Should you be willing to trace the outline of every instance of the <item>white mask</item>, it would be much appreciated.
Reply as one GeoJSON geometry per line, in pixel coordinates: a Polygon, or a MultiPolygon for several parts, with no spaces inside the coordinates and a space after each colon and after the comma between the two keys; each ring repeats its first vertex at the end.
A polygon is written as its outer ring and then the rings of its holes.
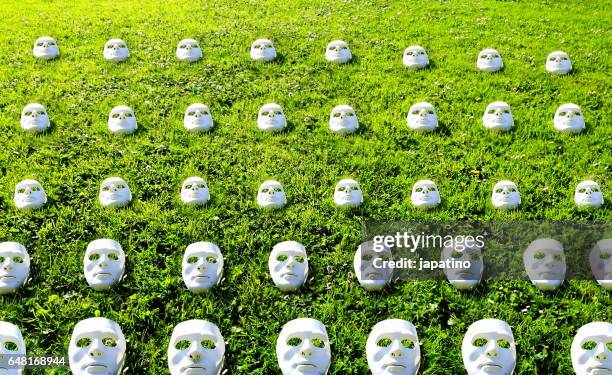
{"type": "Polygon", "coordinates": [[[331,353],[329,340],[325,326],[320,321],[309,318],[299,318],[288,322],[283,327],[277,340],[276,347],[277,359],[283,375],[326,375],[331,361],[331,353]]]}
{"type": "Polygon", "coordinates": [[[375,325],[369,335],[366,344],[366,354],[369,368],[373,375],[416,375],[419,368],[421,359],[420,352],[420,346],[416,329],[412,323],[401,319],[388,319],[380,322],[375,325]]]}
{"type": "Polygon", "coordinates": [[[83,375],[96,373],[108,375],[119,375],[124,364],[126,347],[126,341],[121,329],[117,323],[111,320],[100,317],[95,317],[82,320],[76,324],[72,334],[68,350],[69,363],[72,374],[77,375],[83,375]]]}
{"type": "Polygon", "coordinates": [[[352,59],[352,55],[349,47],[347,43],[340,40],[336,40],[329,43],[326,48],[325,56],[327,61],[338,64],[343,64],[348,62],[352,59]]]}
{"type": "Polygon", "coordinates": [[[294,291],[300,288],[304,283],[308,274],[308,260],[305,246],[295,241],[284,241],[275,245],[272,250],[269,257],[268,264],[271,276],[275,285],[282,291],[294,291]]]}
{"type": "Polygon", "coordinates": [[[502,69],[504,65],[500,54],[497,50],[493,49],[485,49],[480,52],[477,61],[477,66],[481,71],[488,72],[494,72],[498,71],[502,69]]]}
{"type": "Polygon", "coordinates": [[[612,290],[612,237],[598,241],[590,252],[589,261],[592,273],[599,284],[606,290],[612,290]]]}
{"type": "Polygon", "coordinates": [[[266,39],[257,39],[252,43],[250,52],[250,56],[252,60],[260,62],[268,62],[274,60],[277,56],[275,48],[273,44],[270,40],[266,39]]]}
{"type": "Polygon", "coordinates": [[[554,74],[561,75],[569,73],[572,69],[572,65],[568,55],[564,52],[560,51],[554,51],[548,55],[546,62],[546,69],[549,73],[554,74]]]}
{"type": "Polygon", "coordinates": [[[40,104],[36,103],[30,103],[24,107],[21,113],[20,125],[23,130],[32,132],[37,133],[44,131],[50,127],[50,122],[48,114],[44,106],[40,104]]]}
{"type": "Polygon", "coordinates": [[[216,325],[205,320],[196,319],[181,322],[174,327],[168,347],[168,366],[171,375],[220,375],[224,365],[225,343],[224,339],[216,325]]]}
{"type": "Polygon", "coordinates": [[[176,51],[176,56],[180,61],[194,62],[198,60],[202,57],[202,52],[200,47],[197,41],[193,39],[183,39],[178,43],[176,51]]]}
{"type": "Polygon", "coordinates": [[[495,208],[502,209],[513,209],[517,207],[521,204],[521,200],[520,193],[517,186],[513,181],[504,180],[495,184],[492,193],[491,200],[492,204],[495,208]]]}
{"type": "Polygon", "coordinates": [[[16,207],[21,210],[37,209],[43,206],[47,201],[47,195],[41,184],[35,180],[26,179],[19,182],[16,186],[14,194],[14,202],[16,207]]]}
{"type": "Polygon", "coordinates": [[[471,324],[463,339],[462,346],[462,352],[463,362],[468,375],[484,375],[488,374],[511,375],[514,370],[516,362],[516,347],[511,328],[506,322],[495,319],[484,319],[471,324]]]}
{"type": "Polygon", "coordinates": [[[419,46],[411,46],[405,49],[403,57],[403,65],[408,68],[419,69],[426,67],[429,63],[428,55],[426,51],[423,47],[419,46]]]}
{"type": "Polygon", "coordinates": [[[510,129],[514,126],[514,122],[510,106],[504,102],[499,101],[491,103],[487,106],[482,118],[482,121],[485,128],[498,131],[506,131],[510,129]]]}
{"type": "Polygon", "coordinates": [[[574,371],[576,375],[603,375],[612,373],[612,324],[605,322],[591,322],[579,328],[571,346],[571,358],[574,371]]]}
{"type": "Polygon", "coordinates": [[[418,132],[430,132],[434,130],[438,125],[438,119],[435,110],[434,106],[426,102],[419,102],[410,107],[407,117],[408,127],[418,132]]]}
{"type": "Polygon", "coordinates": [[[41,59],[48,60],[58,57],[60,52],[57,43],[55,39],[51,37],[39,37],[35,42],[33,49],[33,53],[34,57],[41,59]]]}
{"type": "Polygon", "coordinates": [[[287,125],[287,123],[283,109],[277,104],[273,103],[269,103],[262,106],[259,111],[258,115],[257,124],[259,129],[266,131],[273,132],[282,131],[287,125]]]}
{"type": "Polygon", "coordinates": [[[363,201],[363,194],[361,189],[357,181],[350,179],[343,179],[337,183],[334,193],[334,201],[337,206],[345,208],[352,207],[356,207],[360,205],[363,201]]]}
{"type": "Polygon", "coordinates": [[[106,179],[101,183],[99,195],[99,200],[102,206],[110,208],[126,206],[132,199],[132,194],[130,189],[126,182],[122,178],[116,177],[111,177],[106,179]]]}
{"type": "Polygon", "coordinates": [[[182,278],[187,288],[192,292],[197,294],[207,291],[220,283],[222,277],[224,260],[222,255],[218,246],[209,242],[196,242],[188,246],[185,251],[182,262],[182,278]]]}
{"type": "Polygon", "coordinates": [[[560,132],[567,133],[580,133],[585,127],[585,120],[582,111],[578,105],[570,103],[562,105],[556,110],[553,123],[554,123],[554,129],[560,132]]]}
{"type": "Polygon", "coordinates": [[[121,105],[113,108],[110,113],[108,119],[108,128],[112,133],[117,134],[130,134],[137,130],[137,122],[135,114],[131,108],[127,106],[121,105]]]}
{"type": "Polygon", "coordinates": [[[259,187],[257,197],[257,203],[260,207],[265,208],[282,208],[287,202],[286,196],[284,190],[282,186],[278,181],[269,180],[262,183],[259,187]]]}
{"type": "Polygon", "coordinates": [[[205,180],[199,177],[189,177],[183,182],[181,190],[181,198],[182,202],[188,205],[194,205],[203,204],[208,202],[210,198],[209,189],[205,180]]]}
{"type": "Polygon", "coordinates": [[[411,198],[412,205],[418,208],[430,208],[435,207],[441,203],[440,193],[436,185],[433,181],[429,180],[418,180],[414,185],[412,189],[411,198]]]}
{"type": "Polygon", "coordinates": [[[387,247],[383,245],[383,249],[377,249],[372,241],[366,241],[359,246],[354,256],[354,271],[360,285],[367,291],[381,291],[386,285],[390,283],[393,271],[389,266],[383,266],[382,262],[392,260],[392,255],[391,250],[387,247]]]}
{"type": "Polygon", "coordinates": [[[21,286],[24,285],[28,278],[30,269],[30,257],[25,247],[17,242],[2,242],[0,245],[0,295],[5,294],[12,293],[21,286]]]}
{"type": "Polygon", "coordinates": [[[206,131],[210,130],[214,126],[213,121],[211,113],[209,109],[206,105],[199,103],[195,103],[188,106],[185,112],[183,122],[185,128],[190,131],[206,131]]]}
{"type": "Polygon", "coordinates": [[[125,265],[125,254],[120,244],[112,239],[97,239],[88,244],[83,261],[84,273],[86,280],[90,287],[97,291],[109,290],[114,284],[118,282],[124,273],[125,265]]]}
{"type": "Polygon", "coordinates": [[[470,262],[470,268],[444,268],[444,273],[451,284],[459,290],[467,290],[472,289],[479,284],[483,273],[484,267],[481,248],[477,247],[461,247],[454,245],[442,248],[441,259],[443,261],[452,260],[458,262],[470,262]]]}
{"type": "Polygon", "coordinates": [[[574,196],[574,200],[575,204],[579,207],[600,207],[604,202],[603,195],[599,186],[596,182],[589,180],[585,180],[578,184],[575,190],[574,196]]]}
{"type": "Polygon", "coordinates": [[[540,290],[548,291],[557,289],[563,282],[565,278],[566,268],[566,264],[563,246],[558,240],[547,238],[533,240],[523,254],[523,260],[525,269],[532,283],[540,290]]]}
{"type": "Polygon", "coordinates": [[[127,45],[123,40],[119,39],[111,39],[105,43],[103,55],[106,60],[114,62],[121,62],[126,60],[129,56],[129,51],[127,45]]]}
{"type": "MultiPolygon", "coordinates": [[[[11,323],[3,321],[0,321],[0,358],[5,356],[10,356],[14,359],[26,355],[26,349],[22,334],[17,326],[11,323]]],[[[12,368],[6,369],[0,368],[0,373],[7,375],[20,375],[24,373],[21,366],[12,366],[12,368]]],[[[5,358],[4,363],[9,362],[5,358]]]]}
{"type": "Polygon", "coordinates": [[[351,106],[345,105],[340,105],[333,108],[330,115],[329,122],[330,129],[335,132],[340,133],[352,133],[358,129],[359,125],[358,119],[354,110],[351,106]]]}

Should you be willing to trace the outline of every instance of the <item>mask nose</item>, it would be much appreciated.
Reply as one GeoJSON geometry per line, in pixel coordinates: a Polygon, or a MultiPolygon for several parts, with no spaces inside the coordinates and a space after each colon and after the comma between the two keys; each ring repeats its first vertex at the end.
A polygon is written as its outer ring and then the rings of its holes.
{"type": "Polygon", "coordinates": [[[13,270],[13,266],[9,263],[10,264],[6,264],[3,268],[4,270],[9,271],[13,270]]]}
{"type": "Polygon", "coordinates": [[[608,359],[609,357],[609,353],[606,349],[605,343],[600,343],[597,347],[596,353],[595,354],[595,358],[600,361],[604,361],[608,359]]]}
{"type": "Polygon", "coordinates": [[[402,357],[403,353],[402,349],[401,351],[400,343],[396,341],[395,341],[391,349],[390,355],[394,358],[398,358],[402,357]]]}
{"type": "Polygon", "coordinates": [[[203,264],[198,265],[197,269],[202,272],[207,270],[207,265],[205,263],[201,263],[203,264]]]}
{"type": "Polygon", "coordinates": [[[48,42],[43,42],[43,47],[46,48],[48,47],[48,42]]]}
{"type": "Polygon", "coordinates": [[[192,46],[191,45],[187,45],[186,48],[189,52],[192,48],[192,46]]]}
{"type": "Polygon", "coordinates": [[[304,346],[301,351],[300,354],[305,357],[309,357],[313,355],[312,350],[312,344],[310,340],[305,340],[305,342],[304,346]]]}
{"type": "Polygon", "coordinates": [[[88,354],[89,354],[89,356],[93,358],[97,358],[101,357],[103,353],[102,352],[99,347],[100,345],[99,341],[98,340],[94,340],[94,343],[91,349],[88,354]]]}
{"type": "Polygon", "coordinates": [[[295,269],[296,263],[295,259],[291,259],[289,263],[287,264],[287,268],[291,270],[295,269]]]}
{"type": "Polygon", "coordinates": [[[190,351],[189,356],[189,357],[192,361],[197,363],[198,362],[203,358],[203,355],[197,346],[192,350],[190,351]]]}

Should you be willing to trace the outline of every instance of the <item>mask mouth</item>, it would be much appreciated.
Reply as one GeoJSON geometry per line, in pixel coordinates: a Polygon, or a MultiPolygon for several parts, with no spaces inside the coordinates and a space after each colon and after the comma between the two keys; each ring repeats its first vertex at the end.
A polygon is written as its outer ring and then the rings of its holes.
{"type": "Polygon", "coordinates": [[[0,275],[0,281],[4,281],[15,280],[17,279],[17,277],[10,275],[0,275]]]}
{"type": "Polygon", "coordinates": [[[185,374],[190,375],[202,374],[205,373],[206,369],[206,367],[197,365],[190,365],[192,366],[187,366],[182,368],[182,370],[185,374]]]}
{"type": "Polygon", "coordinates": [[[390,372],[396,372],[401,370],[405,370],[407,367],[404,365],[400,363],[396,362],[393,362],[383,365],[383,370],[386,370],[390,372]]]}
{"type": "Polygon", "coordinates": [[[484,372],[488,372],[497,371],[502,369],[502,366],[498,364],[492,362],[488,362],[483,364],[478,365],[478,368],[483,370],[484,372]]]}
{"type": "Polygon", "coordinates": [[[317,369],[317,366],[314,364],[310,362],[304,361],[300,362],[297,362],[294,366],[298,372],[308,372],[313,371],[317,369]]]}
{"type": "Polygon", "coordinates": [[[460,278],[460,280],[471,280],[470,278],[474,277],[475,276],[473,272],[469,271],[461,271],[456,273],[456,276],[460,278]]]}
{"type": "Polygon", "coordinates": [[[94,364],[89,364],[82,367],[84,371],[84,373],[88,374],[93,373],[104,373],[108,371],[106,365],[99,363],[92,363],[94,364]]]}
{"type": "Polygon", "coordinates": [[[114,277],[113,276],[113,274],[109,272],[98,272],[93,274],[94,278],[102,279],[106,279],[114,277]]]}
{"type": "Polygon", "coordinates": [[[265,197],[264,201],[267,202],[271,203],[275,203],[276,201],[276,197],[273,195],[265,197]]]}
{"type": "Polygon", "coordinates": [[[559,275],[557,273],[548,271],[544,271],[539,273],[539,277],[541,277],[545,280],[557,280],[559,279],[559,275]]]}
{"type": "Polygon", "coordinates": [[[199,275],[195,275],[191,277],[192,280],[197,281],[204,281],[210,279],[210,276],[201,274],[199,275]]]}
{"type": "Polygon", "coordinates": [[[601,365],[597,365],[597,366],[588,367],[587,369],[587,373],[590,373],[594,375],[603,375],[612,374],[612,368],[601,365]]]}
{"type": "Polygon", "coordinates": [[[295,274],[290,272],[286,272],[286,273],[281,274],[281,277],[286,279],[293,280],[298,278],[298,275],[295,274]]]}
{"type": "Polygon", "coordinates": [[[383,274],[379,272],[370,272],[366,274],[366,279],[369,280],[382,280],[383,278],[383,274]]]}

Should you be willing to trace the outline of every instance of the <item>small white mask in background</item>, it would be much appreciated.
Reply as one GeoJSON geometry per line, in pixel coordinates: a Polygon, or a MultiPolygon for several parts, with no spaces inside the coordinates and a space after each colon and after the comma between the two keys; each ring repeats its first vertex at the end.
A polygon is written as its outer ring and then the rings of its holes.
{"type": "Polygon", "coordinates": [[[438,119],[435,110],[434,106],[429,103],[425,102],[420,102],[411,106],[408,112],[407,121],[409,128],[418,132],[430,132],[436,129],[438,125],[438,119]]]}
{"type": "Polygon", "coordinates": [[[261,207],[265,209],[276,208],[281,208],[287,203],[287,199],[284,190],[282,186],[279,182],[273,180],[269,180],[262,183],[258,189],[257,200],[257,204],[261,207]]]}
{"type": "Polygon", "coordinates": [[[477,66],[481,71],[488,72],[495,72],[500,70],[504,67],[503,61],[500,54],[497,50],[493,49],[485,49],[480,52],[477,61],[477,66]]]}
{"type": "Polygon", "coordinates": [[[108,128],[112,133],[121,135],[124,134],[130,134],[136,131],[137,127],[137,122],[135,114],[131,108],[127,106],[121,105],[113,108],[109,114],[108,121],[108,128]]]}
{"type": "Polygon", "coordinates": [[[510,106],[506,102],[499,101],[488,104],[482,118],[483,126],[488,129],[499,131],[505,131],[509,130],[514,126],[514,122],[510,106]]]}
{"type": "Polygon", "coordinates": [[[491,201],[494,207],[500,209],[513,209],[517,207],[521,204],[521,200],[520,193],[517,186],[513,181],[504,180],[495,184],[492,192],[491,201]]]}
{"type": "Polygon", "coordinates": [[[277,359],[283,375],[326,375],[331,361],[331,353],[329,340],[325,326],[320,321],[309,318],[300,318],[287,322],[283,327],[276,342],[276,351],[277,359]]]}
{"type": "Polygon", "coordinates": [[[266,39],[257,39],[252,43],[250,52],[250,56],[252,60],[260,62],[268,62],[274,60],[277,56],[275,48],[273,44],[270,40],[266,39]]]}
{"type": "Polygon", "coordinates": [[[579,207],[600,207],[604,202],[603,195],[601,191],[600,187],[596,182],[589,180],[585,180],[578,184],[575,190],[574,196],[574,200],[575,204],[579,207]]]}
{"type": "Polygon", "coordinates": [[[403,57],[403,66],[414,69],[420,69],[426,67],[429,63],[428,55],[426,51],[423,47],[419,46],[411,46],[405,49],[403,57]]]}
{"type": "Polygon", "coordinates": [[[129,51],[127,45],[123,40],[119,39],[109,39],[105,44],[103,54],[105,59],[109,61],[116,62],[121,62],[126,60],[129,56],[129,51]]]}
{"type": "Polygon", "coordinates": [[[37,209],[43,206],[47,201],[47,196],[45,191],[41,184],[37,180],[26,179],[18,183],[15,188],[14,197],[14,202],[16,207],[21,210],[37,209]]]}
{"type": "Polygon", "coordinates": [[[349,47],[347,43],[340,40],[336,40],[329,43],[326,48],[325,56],[327,60],[332,63],[341,64],[347,63],[352,59],[352,55],[349,47]]]}
{"type": "Polygon", "coordinates": [[[359,123],[355,111],[351,106],[345,105],[340,105],[333,108],[330,115],[329,122],[330,129],[334,132],[342,134],[346,134],[355,132],[359,127],[359,123]]]}
{"type": "Polygon", "coordinates": [[[205,320],[196,319],[181,322],[174,327],[167,350],[168,360],[168,367],[171,375],[220,375],[223,368],[225,351],[225,341],[220,331],[216,325],[205,320]]]}
{"type": "Polygon", "coordinates": [[[112,375],[118,375],[121,371],[125,362],[126,341],[121,329],[117,323],[111,320],[101,317],[95,317],[82,320],[75,325],[71,338],[68,350],[69,363],[72,374],[84,375],[98,373],[112,375]]]}
{"type": "Polygon", "coordinates": [[[608,239],[603,239],[597,242],[590,252],[589,261],[592,273],[599,284],[606,290],[612,290],[612,238],[606,238],[608,239]]]}
{"type": "Polygon", "coordinates": [[[125,269],[125,254],[120,244],[114,240],[110,239],[97,239],[88,244],[83,261],[84,275],[90,287],[97,291],[101,291],[108,290],[121,279],[125,269]]]}
{"type": "Polygon", "coordinates": [[[480,283],[484,269],[484,266],[481,248],[474,246],[471,247],[463,246],[454,245],[444,247],[441,254],[441,261],[452,260],[458,262],[470,262],[470,268],[444,268],[444,273],[451,284],[459,290],[468,290],[476,287],[480,283]]]}
{"type": "Polygon", "coordinates": [[[350,179],[343,179],[337,183],[334,193],[334,201],[336,205],[343,208],[356,207],[360,205],[363,201],[363,194],[358,182],[354,180],[350,179]]]}
{"type": "Polygon", "coordinates": [[[549,73],[554,74],[561,75],[569,73],[572,69],[572,64],[568,54],[562,51],[554,51],[549,54],[546,61],[546,69],[549,73]]]}
{"type": "Polygon", "coordinates": [[[194,176],[188,178],[183,182],[181,190],[181,198],[182,202],[188,205],[195,205],[204,204],[209,201],[210,197],[209,189],[205,180],[199,177],[194,176]]]}
{"type": "Polygon", "coordinates": [[[187,130],[196,132],[201,131],[207,131],[211,129],[214,125],[211,113],[209,109],[206,105],[199,103],[195,103],[188,106],[185,112],[183,122],[184,126],[187,130]]]}
{"type": "Polygon", "coordinates": [[[435,207],[441,203],[440,193],[436,185],[433,181],[429,180],[418,180],[413,186],[411,195],[411,199],[412,205],[418,208],[431,208],[435,207]]]}
{"type": "Polygon", "coordinates": [[[222,278],[224,259],[218,246],[209,242],[196,242],[188,246],[185,251],[182,262],[182,278],[187,288],[192,292],[198,294],[206,291],[219,284],[222,278]]]}
{"type": "Polygon", "coordinates": [[[366,354],[369,368],[373,375],[416,375],[420,366],[421,357],[420,352],[420,346],[416,329],[412,323],[401,319],[388,319],[380,322],[375,325],[369,335],[366,344],[366,354]]]}
{"type": "Polygon", "coordinates": [[[99,194],[99,200],[102,206],[108,208],[121,207],[129,204],[132,199],[132,193],[127,183],[122,178],[116,177],[109,177],[101,183],[99,194]]]}
{"type": "Polygon", "coordinates": [[[354,271],[360,285],[367,291],[380,291],[390,282],[393,275],[393,269],[383,263],[392,259],[392,253],[390,249],[383,244],[378,248],[373,241],[366,241],[359,246],[354,256],[354,271]]]}
{"type": "Polygon", "coordinates": [[[578,105],[569,103],[559,106],[555,113],[553,123],[556,130],[563,133],[578,133],[585,129],[585,120],[582,111],[578,105]]]}
{"type": "Polygon", "coordinates": [[[273,103],[269,103],[262,106],[259,111],[258,115],[257,124],[259,129],[264,131],[271,132],[278,132],[283,130],[287,125],[286,117],[282,108],[280,105],[273,103]]]}
{"type": "Polygon", "coordinates": [[[36,40],[33,49],[33,53],[34,57],[45,60],[53,59],[59,56],[60,52],[57,43],[55,39],[47,36],[48,37],[41,37],[36,40]]]}
{"type": "MultiPolygon", "coordinates": [[[[5,294],[12,293],[20,287],[24,285],[29,276],[30,266],[30,258],[26,248],[18,242],[2,242],[0,245],[0,295],[5,294]]],[[[0,351],[2,348],[0,345],[0,351]]]]}
{"type": "Polygon", "coordinates": [[[557,289],[563,282],[565,278],[566,268],[566,263],[564,251],[562,244],[556,240],[548,238],[542,238],[532,241],[523,254],[523,260],[525,269],[532,283],[540,290],[548,291],[557,289]]]}
{"type": "Polygon", "coordinates": [[[44,106],[40,104],[36,103],[30,103],[24,107],[21,113],[20,124],[22,129],[29,132],[38,133],[42,132],[46,130],[50,127],[50,122],[48,114],[44,106]]]}
{"type": "Polygon", "coordinates": [[[295,241],[284,241],[275,245],[272,250],[269,257],[268,264],[271,276],[275,285],[283,292],[294,291],[300,288],[304,283],[308,274],[308,261],[306,249],[303,245],[295,241]]]}
{"type": "Polygon", "coordinates": [[[178,43],[176,51],[176,56],[180,61],[194,62],[198,60],[202,57],[202,52],[200,47],[197,41],[193,39],[183,39],[178,43]]]}

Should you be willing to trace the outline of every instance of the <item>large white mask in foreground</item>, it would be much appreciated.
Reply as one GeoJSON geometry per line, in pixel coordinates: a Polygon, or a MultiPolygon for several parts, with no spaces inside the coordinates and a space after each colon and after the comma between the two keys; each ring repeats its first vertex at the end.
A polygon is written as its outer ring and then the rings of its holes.
{"type": "Polygon", "coordinates": [[[70,369],[73,375],[101,374],[112,375],[118,375],[121,371],[125,362],[126,341],[121,329],[117,323],[111,320],[99,317],[85,319],[77,323],[72,334],[68,350],[70,369]]]}
{"type": "Polygon", "coordinates": [[[477,61],[477,66],[481,71],[488,72],[495,72],[501,70],[503,67],[503,61],[500,54],[497,50],[493,49],[485,49],[480,52],[477,61]]]}
{"type": "Polygon", "coordinates": [[[448,260],[452,260],[456,262],[469,262],[471,267],[465,268],[444,268],[444,273],[451,284],[459,290],[467,290],[472,289],[480,283],[484,269],[484,265],[483,261],[481,248],[475,246],[469,247],[454,245],[443,247],[440,259],[444,262],[448,260]]]}
{"type": "Polygon", "coordinates": [[[199,177],[194,176],[188,178],[183,182],[181,190],[181,198],[182,202],[188,205],[198,205],[207,203],[209,201],[210,197],[209,189],[205,180],[199,177]]]}
{"type": "Polygon", "coordinates": [[[46,36],[47,37],[41,37],[36,40],[33,49],[33,53],[34,57],[45,60],[53,59],[59,56],[60,52],[56,41],[54,38],[46,36]]]}
{"type": "Polygon", "coordinates": [[[44,106],[40,104],[36,103],[30,103],[24,107],[21,113],[20,124],[22,129],[29,132],[38,133],[42,132],[46,130],[50,127],[50,122],[48,114],[44,106]]]}
{"type": "Polygon", "coordinates": [[[282,108],[280,105],[273,103],[269,103],[262,106],[259,111],[258,115],[257,124],[259,129],[270,132],[278,132],[283,130],[287,125],[286,117],[282,108]]]}
{"type": "MultiPolygon", "coordinates": [[[[0,358],[4,358],[4,356],[10,356],[14,359],[26,355],[26,349],[23,337],[18,327],[10,322],[0,321],[0,358]]],[[[8,369],[0,367],[0,373],[4,375],[19,375],[23,374],[23,369],[15,365],[8,369]]],[[[6,365],[8,361],[6,357],[3,364],[6,365]]]]}
{"type": "Polygon", "coordinates": [[[416,375],[419,368],[421,359],[419,342],[416,329],[412,323],[401,319],[388,319],[380,322],[375,325],[369,335],[366,344],[366,353],[369,368],[373,375],[416,375]]]}
{"type": "Polygon", "coordinates": [[[567,53],[560,51],[554,51],[549,54],[546,61],[546,69],[549,73],[554,74],[561,75],[569,73],[572,69],[572,64],[570,59],[567,53]]]}
{"type": "Polygon", "coordinates": [[[351,106],[345,105],[340,105],[333,108],[330,115],[329,122],[330,129],[334,132],[342,134],[346,134],[355,132],[359,127],[359,123],[355,111],[351,106]]]}
{"type": "Polygon", "coordinates": [[[596,182],[589,180],[585,180],[578,184],[575,190],[574,196],[574,200],[575,204],[579,207],[600,207],[604,202],[603,195],[601,191],[600,187],[596,182]]]}
{"type": "Polygon", "coordinates": [[[200,47],[197,41],[193,39],[183,39],[178,43],[176,51],[176,56],[180,61],[194,62],[198,60],[202,57],[202,52],[200,47]]]}
{"type": "Polygon", "coordinates": [[[393,275],[393,269],[382,262],[392,260],[392,251],[386,246],[382,245],[380,249],[375,246],[373,241],[366,241],[361,244],[356,251],[354,257],[354,271],[360,285],[367,291],[380,291],[390,282],[393,275]]]}
{"type": "Polygon", "coordinates": [[[110,208],[126,206],[132,199],[132,193],[127,183],[122,178],[116,177],[109,177],[101,183],[99,194],[99,200],[102,206],[105,207],[110,208]]]}
{"type": "Polygon", "coordinates": [[[521,200],[520,193],[517,186],[513,181],[504,180],[495,184],[492,192],[491,201],[494,207],[500,209],[513,209],[517,207],[521,204],[521,200]]]}
{"type": "Polygon", "coordinates": [[[334,201],[336,205],[343,208],[356,207],[360,205],[363,201],[363,194],[359,184],[357,181],[350,179],[343,179],[337,183],[334,193],[334,201]]]}
{"type": "Polygon", "coordinates": [[[135,114],[131,108],[127,106],[121,105],[113,108],[109,114],[108,121],[108,128],[112,133],[117,134],[130,134],[136,131],[137,127],[137,122],[135,114]]]}
{"type": "Polygon", "coordinates": [[[294,291],[300,288],[304,283],[308,275],[308,261],[306,249],[303,245],[295,241],[285,241],[275,245],[272,250],[269,257],[268,264],[271,276],[275,285],[282,291],[294,291]]]}
{"type": "Polygon", "coordinates": [[[516,362],[516,346],[511,328],[506,322],[495,319],[483,319],[472,324],[465,335],[462,344],[462,352],[463,362],[468,375],[484,375],[488,374],[509,375],[513,373],[516,362]]]}
{"type": "Polygon", "coordinates": [[[571,346],[571,358],[574,371],[576,375],[601,375],[612,374],[612,324],[605,322],[591,322],[579,328],[571,346]]]}
{"type": "Polygon", "coordinates": [[[30,258],[26,248],[18,242],[2,242],[0,245],[0,295],[14,292],[15,290],[24,285],[28,278],[30,269],[30,258]]]}
{"type": "Polygon", "coordinates": [[[15,188],[14,197],[14,203],[17,208],[21,210],[26,210],[37,209],[43,206],[47,201],[47,196],[45,191],[41,184],[37,180],[26,179],[18,183],[15,188]]]}
{"type": "Polygon", "coordinates": [[[121,62],[126,60],[129,56],[129,51],[127,45],[123,40],[119,39],[110,39],[105,43],[104,50],[103,54],[105,59],[112,62],[121,62]]]}
{"type": "Polygon", "coordinates": [[[336,40],[329,43],[326,48],[325,56],[327,60],[332,63],[341,64],[347,63],[351,60],[352,56],[350,49],[347,43],[340,40],[336,40]]]}
{"type": "Polygon", "coordinates": [[[183,122],[184,126],[187,130],[195,132],[202,131],[206,131],[210,130],[214,126],[213,121],[211,113],[209,109],[206,105],[199,103],[195,103],[188,106],[185,112],[183,122]]]}
{"type": "Polygon", "coordinates": [[[121,246],[117,241],[110,239],[97,239],[88,244],[83,261],[84,273],[86,280],[90,287],[97,291],[109,290],[113,285],[119,281],[125,270],[125,254],[121,246]]]}
{"type": "Polygon", "coordinates": [[[224,259],[218,246],[209,242],[196,242],[188,246],[185,251],[182,262],[182,278],[187,288],[192,292],[197,294],[207,291],[220,283],[223,272],[224,259]]]}
{"type": "Polygon", "coordinates": [[[419,46],[411,46],[405,49],[403,57],[403,66],[414,69],[420,69],[426,67],[429,63],[428,55],[426,51],[423,47],[419,46]]]}
{"type": "Polygon", "coordinates": [[[497,101],[492,103],[487,106],[482,118],[482,121],[485,128],[498,131],[505,131],[509,130],[514,126],[514,122],[510,106],[506,103],[501,101],[497,101]]]}
{"type": "Polygon", "coordinates": [[[440,193],[436,185],[433,181],[429,180],[418,180],[413,186],[411,195],[411,199],[412,205],[418,208],[430,208],[435,207],[441,203],[440,193]]]}
{"type": "Polygon", "coordinates": [[[224,339],[220,331],[216,325],[205,320],[196,319],[181,322],[174,327],[168,347],[168,367],[171,375],[220,375],[224,365],[225,345],[224,339]]]}
{"type": "Polygon", "coordinates": [[[259,187],[257,197],[257,204],[261,207],[265,209],[281,208],[287,203],[287,199],[283,188],[280,182],[269,180],[262,183],[259,187]]]}
{"type": "Polygon", "coordinates": [[[561,105],[556,111],[553,122],[556,130],[563,133],[580,133],[585,127],[585,120],[582,111],[578,105],[570,103],[561,105]]]}
{"type": "Polygon", "coordinates": [[[277,359],[283,375],[326,375],[331,361],[331,352],[329,340],[325,326],[320,321],[309,318],[299,318],[288,322],[283,327],[277,340],[276,347],[277,359]]]}
{"type": "Polygon", "coordinates": [[[434,106],[429,103],[425,102],[420,102],[411,106],[408,113],[407,117],[407,121],[409,128],[414,130],[418,132],[430,132],[436,129],[438,125],[438,119],[435,110],[434,106]]]}
{"type": "Polygon", "coordinates": [[[548,291],[557,289],[563,282],[565,278],[566,268],[566,263],[564,251],[562,244],[556,240],[548,238],[543,238],[532,241],[523,254],[523,260],[525,269],[532,283],[540,290],[548,291]]]}
{"type": "Polygon", "coordinates": [[[606,290],[612,290],[612,238],[599,240],[590,252],[589,261],[592,273],[599,284],[606,290]]]}
{"type": "Polygon", "coordinates": [[[277,56],[275,48],[273,44],[270,40],[266,39],[257,39],[252,43],[250,52],[250,56],[252,60],[260,62],[268,62],[274,60],[277,56]]]}

